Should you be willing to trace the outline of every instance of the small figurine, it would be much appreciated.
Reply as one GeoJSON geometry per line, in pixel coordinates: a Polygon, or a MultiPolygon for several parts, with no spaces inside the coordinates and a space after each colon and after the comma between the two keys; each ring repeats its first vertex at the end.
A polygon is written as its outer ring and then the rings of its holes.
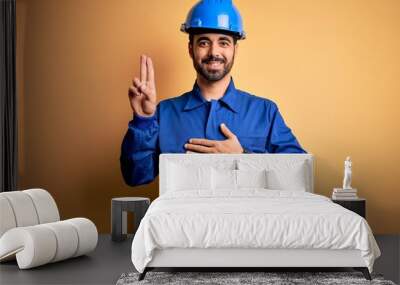
{"type": "Polygon", "coordinates": [[[344,191],[346,189],[352,189],[351,185],[352,175],[352,163],[350,157],[348,156],[345,161],[344,164],[344,172],[343,187],[344,191]]]}

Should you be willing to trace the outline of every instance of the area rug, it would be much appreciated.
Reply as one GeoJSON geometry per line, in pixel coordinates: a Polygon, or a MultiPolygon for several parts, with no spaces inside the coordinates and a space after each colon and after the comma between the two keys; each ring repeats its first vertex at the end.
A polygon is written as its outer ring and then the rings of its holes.
{"type": "Polygon", "coordinates": [[[377,284],[382,285],[395,285],[394,281],[384,280],[382,275],[371,274],[372,281],[366,280],[361,272],[159,272],[151,271],[146,274],[145,280],[138,281],[139,273],[123,273],[116,283],[118,285],[150,284],[165,285],[163,284],[178,285],[194,284],[233,285],[259,284],[276,285],[318,284],[339,285],[377,284]]]}

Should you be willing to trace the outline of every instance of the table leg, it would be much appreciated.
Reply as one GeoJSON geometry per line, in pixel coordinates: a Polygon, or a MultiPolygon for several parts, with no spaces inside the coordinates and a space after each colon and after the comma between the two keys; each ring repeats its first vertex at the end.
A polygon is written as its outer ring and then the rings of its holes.
{"type": "Polygon", "coordinates": [[[111,215],[112,223],[111,221],[112,236],[112,240],[115,241],[122,241],[126,239],[126,216],[127,216],[126,212],[122,210],[122,204],[114,201],[114,203],[112,200],[112,211],[111,215]]]}

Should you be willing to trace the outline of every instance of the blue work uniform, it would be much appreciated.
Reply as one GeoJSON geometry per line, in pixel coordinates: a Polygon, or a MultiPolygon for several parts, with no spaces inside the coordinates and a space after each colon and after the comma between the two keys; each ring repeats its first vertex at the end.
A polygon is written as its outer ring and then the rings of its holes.
{"type": "Polygon", "coordinates": [[[235,88],[232,77],[230,83],[223,97],[217,100],[208,101],[201,95],[201,91],[196,81],[191,91],[180,96],[161,101],[157,106],[155,114],[149,118],[135,114],[133,119],[129,123],[127,132],[122,143],[120,161],[121,168],[124,179],[127,184],[133,186],[150,183],[158,174],[159,153],[186,153],[184,145],[191,138],[204,138],[212,140],[222,140],[226,139],[220,128],[220,124],[224,123],[237,137],[242,147],[247,150],[254,153],[306,153],[297,140],[291,130],[285,123],[275,103],[271,100],[253,95],[235,88]]]}

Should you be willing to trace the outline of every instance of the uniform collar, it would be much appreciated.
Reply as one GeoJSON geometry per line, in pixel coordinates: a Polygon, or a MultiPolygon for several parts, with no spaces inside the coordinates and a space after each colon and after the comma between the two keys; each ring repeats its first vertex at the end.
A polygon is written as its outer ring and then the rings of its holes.
{"type": "MultiPolygon", "coordinates": [[[[219,99],[221,101],[226,105],[233,111],[236,113],[239,112],[239,108],[240,106],[238,100],[238,93],[236,89],[232,77],[230,81],[230,82],[225,92],[223,97],[219,99]]],[[[194,109],[208,102],[207,101],[201,94],[201,91],[196,81],[195,82],[192,90],[189,94],[188,99],[185,105],[183,110],[185,111],[194,109]]]]}

